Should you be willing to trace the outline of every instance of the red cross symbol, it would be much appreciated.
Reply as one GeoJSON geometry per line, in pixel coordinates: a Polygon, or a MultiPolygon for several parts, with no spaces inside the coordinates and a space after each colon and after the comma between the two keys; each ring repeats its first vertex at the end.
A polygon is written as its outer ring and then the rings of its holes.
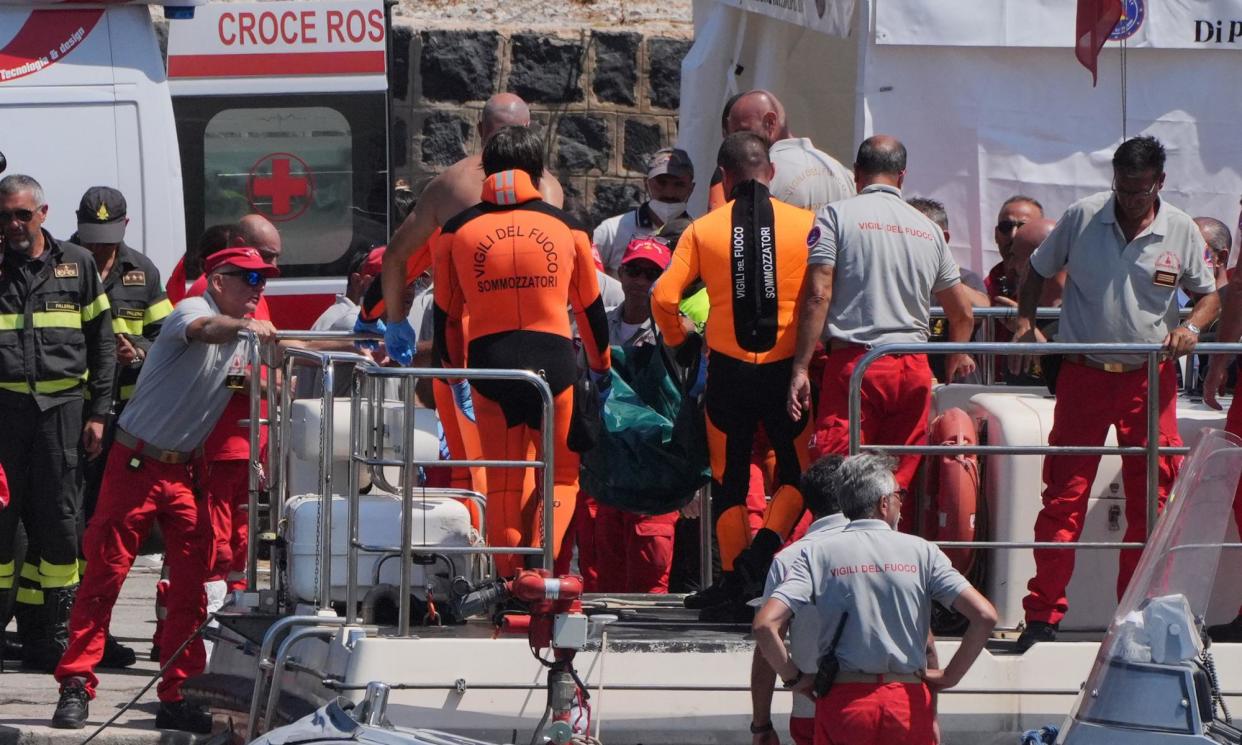
{"type": "Polygon", "coordinates": [[[310,197],[313,190],[313,174],[304,161],[291,153],[272,153],[259,159],[250,170],[250,204],[256,211],[264,213],[276,221],[289,221],[299,216],[310,206],[310,197]],[[262,198],[269,200],[267,205],[259,203],[262,198]],[[300,173],[292,172],[295,164],[300,173]],[[271,175],[260,175],[267,170],[271,175]],[[295,207],[294,199],[301,200],[295,207]]]}

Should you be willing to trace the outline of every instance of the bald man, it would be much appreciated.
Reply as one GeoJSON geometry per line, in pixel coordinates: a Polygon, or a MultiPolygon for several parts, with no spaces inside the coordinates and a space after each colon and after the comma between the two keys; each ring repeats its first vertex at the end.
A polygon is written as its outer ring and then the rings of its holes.
{"type": "Polygon", "coordinates": [[[1232,237],[1226,224],[1216,218],[1200,216],[1193,219],[1204,239],[1211,255],[1212,265],[1218,290],[1224,288],[1228,283],[1230,253],[1232,244],[1232,237]]]}
{"type": "MultiPolygon", "coordinates": [[[[498,131],[508,126],[530,126],[529,106],[518,95],[503,92],[490,98],[485,104],[477,127],[481,151],[465,157],[434,178],[422,193],[414,210],[393,235],[385,252],[381,279],[386,323],[393,327],[409,326],[403,312],[402,298],[407,284],[407,263],[428,241],[436,230],[455,215],[480,202],[484,177],[481,149],[498,131]]],[[[563,191],[555,176],[546,170],[538,182],[543,201],[557,208],[563,207],[563,191]]],[[[390,344],[388,354],[404,364],[408,364],[409,355],[401,356],[402,349],[394,350],[390,344]]],[[[413,332],[410,328],[408,338],[413,339],[413,332]]]]}
{"type": "MultiPolygon", "coordinates": [[[[1035,217],[1011,232],[1007,244],[1008,262],[1017,286],[1021,285],[1030,271],[1030,257],[1056,226],[1055,220],[1044,217],[1035,217]]],[[[1011,370],[1003,356],[996,359],[997,379],[1014,386],[1032,386],[1053,385],[1046,376],[1042,358],[1031,358],[1024,369],[1016,372],[1011,370]]],[[[1039,307],[1060,307],[1067,276],[1066,271],[1062,270],[1044,282],[1039,301],[1039,307]]],[[[1046,320],[1039,323],[1035,329],[1036,340],[1042,342],[1054,337],[1057,327],[1057,320],[1046,320]]],[[[1005,334],[1005,341],[1011,338],[1007,327],[995,330],[1005,334]]]]}
{"type": "Polygon", "coordinates": [[[775,170],[771,186],[771,196],[792,205],[815,211],[830,203],[853,196],[856,192],[853,176],[847,168],[831,156],[815,148],[808,138],[795,138],[790,132],[784,107],[773,93],[763,90],[753,90],[740,95],[728,111],[726,126],[727,134],[746,131],[759,135],[769,143],[769,156],[775,170]]]}
{"type": "Polygon", "coordinates": [[[283,250],[282,239],[275,225],[262,215],[258,214],[249,214],[240,219],[238,223],[242,230],[242,235],[245,240],[246,245],[253,247],[258,251],[265,262],[274,266],[278,265],[283,250]]]}

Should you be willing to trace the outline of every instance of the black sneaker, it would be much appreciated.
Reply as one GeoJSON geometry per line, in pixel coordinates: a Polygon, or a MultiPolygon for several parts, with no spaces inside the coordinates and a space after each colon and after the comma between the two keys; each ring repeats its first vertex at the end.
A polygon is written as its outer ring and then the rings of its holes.
{"type": "Polygon", "coordinates": [[[1208,635],[1214,643],[1233,643],[1242,642],[1242,615],[1238,615],[1231,621],[1227,623],[1209,626],[1207,630],[1208,635]]]}
{"type": "Polygon", "coordinates": [[[1051,642],[1056,640],[1058,628],[1058,624],[1052,624],[1040,621],[1029,621],[1014,646],[1015,651],[1020,654],[1024,653],[1031,647],[1040,642],[1051,642]]]}
{"type": "Polygon", "coordinates": [[[103,654],[99,664],[100,668],[119,669],[128,668],[136,663],[136,655],[134,650],[121,644],[115,637],[107,633],[103,654]]]}
{"type": "Polygon", "coordinates": [[[184,700],[173,702],[161,702],[156,719],[156,728],[161,729],[171,729],[189,732],[197,734],[210,734],[212,730],[212,717],[206,709],[194,706],[184,700]]]}
{"type": "Polygon", "coordinates": [[[51,727],[62,729],[83,729],[89,713],[89,696],[82,681],[77,678],[70,678],[61,687],[59,700],[51,721],[51,727]]]}
{"type": "Polygon", "coordinates": [[[149,660],[153,662],[160,662],[160,648],[158,644],[153,644],[150,650],[149,655],[149,660]]]}

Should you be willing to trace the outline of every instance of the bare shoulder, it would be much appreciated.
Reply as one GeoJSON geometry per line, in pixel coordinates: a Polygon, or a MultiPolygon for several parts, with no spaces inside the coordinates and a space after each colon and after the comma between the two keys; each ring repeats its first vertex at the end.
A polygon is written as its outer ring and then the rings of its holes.
{"type": "Polygon", "coordinates": [[[564,198],[563,189],[559,181],[553,173],[545,169],[540,178],[540,192],[544,201],[558,208],[564,208],[564,198]]]}

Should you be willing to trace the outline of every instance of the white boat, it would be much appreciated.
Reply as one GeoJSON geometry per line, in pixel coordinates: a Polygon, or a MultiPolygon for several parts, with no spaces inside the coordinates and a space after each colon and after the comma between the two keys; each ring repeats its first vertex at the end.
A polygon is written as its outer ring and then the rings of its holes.
{"type": "MultiPolygon", "coordinates": [[[[451,492],[405,487],[402,465],[435,460],[434,429],[403,403],[367,404],[361,391],[356,402],[337,401],[326,410],[318,399],[271,403],[278,416],[271,450],[288,456],[273,466],[276,490],[272,496],[276,559],[261,592],[236,599],[249,609],[222,612],[223,632],[204,676],[187,684],[187,695],[208,701],[252,738],[339,697],[358,703],[373,681],[387,685],[385,716],[394,725],[495,742],[541,742],[548,695],[547,668],[522,632],[497,631],[489,618],[474,618],[463,624],[423,625],[428,590],[446,621],[453,597],[488,580],[487,551],[451,492]],[[321,495],[370,480],[368,494],[334,498],[327,522],[321,495]],[[307,472],[322,477],[312,496],[287,493],[288,483],[308,483],[307,472]],[[385,624],[385,603],[400,613],[385,624]],[[331,534],[331,558],[320,537],[331,534]],[[404,573],[400,536],[407,535],[404,573]]],[[[1104,456],[1094,485],[1060,639],[1017,654],[1011,648],[1022,621],[1021,599],[1033,570],[1032,529],[1040,504],[1042,455],[1008,452],[1046,444],[1054,402],[1044,389],[954,385],[936,389],[934,410],[963,407],[979,425],[984,452],[978,538],[992,545],[980,551],[975,582],[998,608],[998,634],[959,686],[938,699],[945,743],[1014,743],[1022,730],[1063,723],[1089,675],[1105,631],[1116,619],[1116,549],[1125,526],[1119,456],[1104,456]]],[[[749,673],[753,648],[746,626],[700,625],[674,596],[587,597],[582,597],[583,631],[573,662],[589,700],[575,703],[572,720],[609,743],[748,743],[749,673]]],[[[1207,625],[1231,620],[1242,600],[1242,576],[1221,571],[1211,592],[1195,608],[1207,625]]],[[[1223,414],[1183,397],[1178,406],[1182,437],[1190,447],[1223,423],[1223,414]]],[[[1213,646],[1222,694],[1228,703],[1241,694],[1242,644],[1213,646]]],[[[359,366],[358,382],[465,371],[369,370],[359,366]]],[[[326,370],[357,359],[350,355],[303,353],[300,360],[326,370]]],[[[778,693],[773,708],[779,730],[790,710],[789,694],[778,693]]],[[[1220,525],[1222,543],[1238,542],[1231,518],[1220,525]]],[[[957,640],[941,635],[938,644],[941,660],[952,654],[957,640]]]]}

